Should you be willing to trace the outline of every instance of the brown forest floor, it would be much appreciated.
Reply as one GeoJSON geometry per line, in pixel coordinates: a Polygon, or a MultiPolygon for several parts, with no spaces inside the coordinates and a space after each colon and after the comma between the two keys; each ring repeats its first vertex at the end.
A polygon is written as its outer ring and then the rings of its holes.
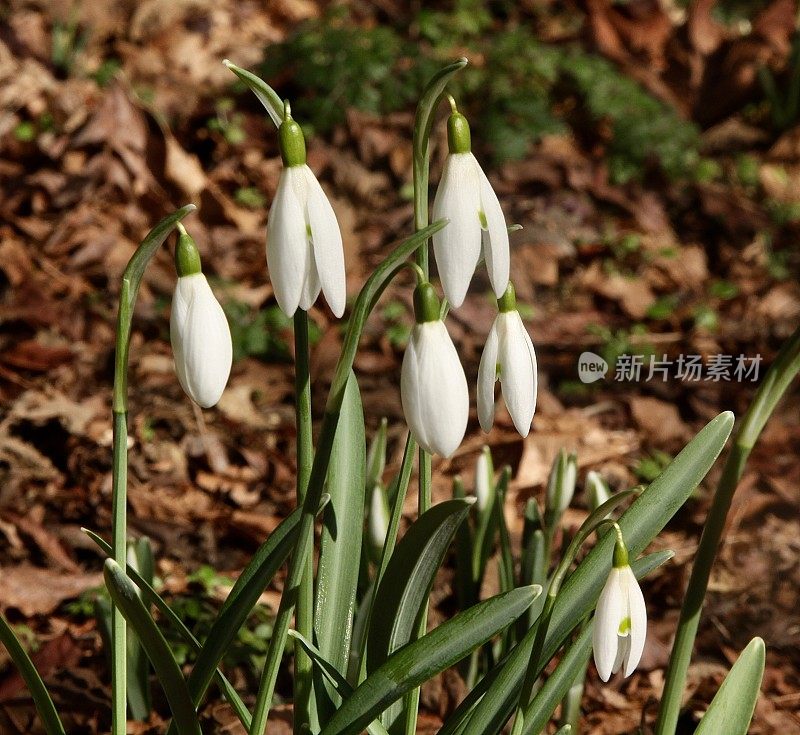
{"type": "MultiPolygon", "coordinates": [[[[281,165],[270,124],[246,93],[235,97],[246,139],[234,145],[206,127],[217,94],[229,93],[230,73],[218,62],[228,56],[244,67],[259,62],[265,44],[281,39],[300,20],[320,13],[312,0],[284,0],[266,5],[233,2],[83,4],[79,18],[93,33],[78,62],[90,70],[112,52],[122,63],[115,81],[103,88],[85,75],[59,75],[51,64],[52,18],[67,17],[69,4],[15,0],[0,27],[0,609],[35,641],[36,659],[73,734],[108,731],[108,675],[96,624],[73,603],[100,583],[101,557],[79,530],[83,525],[107,534],[110,526],[110,398],[116,301],[121,273],[137,242],[158,218],[189,200],[200,206],[188,223],[225,298],[239,301],[250,314],[272,301],[264,260],[265,209],[237,202],[235,191],[252,186],[271,202],[281,165]],[[58,124],[31,139],[13,132],[47,112],[58,124]]],[[[485,442],[516,471],[506,516],[518,537],[525,498],[541,495],[551,460],[561,445],[577,451],[581,473],[597,468],[619,488],[639,482],[634,468],[656,450],[673,454],[713,415],[728,408],[741,416],[754,390],[753,384],[672,381],[629,383],[602,381],[590,391],[574,391],[578,354],[604,346],[594,324],[616,333],[644,320],[649,326],[637,339],[663,353],[761,355],[767,366],[800,317],[796,223],[771,224],[764,197],[790,203],[800,198],[800,128],[770,138],[733,114],[704,132],[704,147],[726,167],[731,152],[749,151],[758,160],[758,185],[750,190],[733,182],[613,186],[599,153],[567,135],[546,137],[526,160],[489,171],[509,219],[525,226],[514,238],[513,270],[519,298],[534,306],[529,326],[539,357],[541,389],[534,431],[523,442],[503,416],[487,438],[473,416],[465,443],[453,459],[435,463],[435,499],[443,499],[456,472],[470,478],[476,454],[485,442]],[[626,275],[608,272],[608,230],[639,237],[637,253],[619,256],[626,275]],[[681,299],[658,325],[646,321],[648,307],[660,296],[678,292],[681,299]],[[790,277],[771,274],[766,229],[771,226],[773,248],[785,248],[790,277]],[[690,314],[701,303],[719,315],[714,331],[696,326],[690,314]],[[736,285],[734,294],[713,289],[715,281],[736,285]]],[[[232,576],[293,503],[292,369],[289,363],[248,358],[236,362],[229,387],[216,410],[194,412],[174,378],[167,328],[174,269],[165,250],[148,273],[140,298],[132,341],[130,531],[152,538],[165,590],[177,597],[196,587],[189,575],[205,564],[232,576]]],[[[753,635],[763,636],[768,647],[767,672],[751,733],[800,733],[800,517],[800,404],[796,388],[774,415],[746,470],[713,575],[688,691],[691,711],[702,711],[737,654],[753,635]]],[[[353,112],[331,138],[310,142],[309,161],[333,196],[346,241],[349,293],[354,293],[389,244],[409,231],[412,209],[396,192],[409,180],[411,112],[381,120],[353,112]]],[[[643,708],[651,723],[680,599],[718,468],[655,542],[677,556],[645,584],[652,629],[640,671],[628,680],[601,687],[591,669],[585,705],[586,733],[633,733],[643,708]]],[[[660,17],[649,3],[626,26],[604,2],[590,6],[589,41],[652,88],[674,96],[653,60],[689,43],[677,28],[647,25],[660,17]]],[[[356,361],[370,433],[383,415],[390,421],[389,472],[396,470],[403,447],[398,381],[401,352],[390,339],[379,308],[356,361]]],[[[479,281],[465,307],[452,314],[449,326],[472,379],[494,310],[479,281]]],[[[38,732],[25,686],[0,650],[0,733],[38,732]]],[[[314,398],[321,405],[342,334],[323,307],[311,313],[322,334],[313,354],[314,398]]],[[[449,678],[425,688],[423,723],[435,727],[461,694],[449,678]]],[[[241,733],[225,705],[213,700],[203,710],[208,733],[241,733]]],[[[778,26],[748,40],[786,55],[786,32],[778,26]]],[[[434,597],[449,611],[450,575],[442,573],[434,597]]],[[[409,305],[408,287],[393,286],[385,302],[409,305]]],[[[585,515],[580,489],[567,523],[574,528],[585,515]]],[[[238,667],[230,674],[243,691],[253,691],[252,677],[238,667]]],[[[158,717],[136,733],[163,733],[158,717]]],[[[441,164],[440,136],[431,179],[436,182],[441,164]]],[[[269,732],[289,732],[277,721],[269,732]]]]}

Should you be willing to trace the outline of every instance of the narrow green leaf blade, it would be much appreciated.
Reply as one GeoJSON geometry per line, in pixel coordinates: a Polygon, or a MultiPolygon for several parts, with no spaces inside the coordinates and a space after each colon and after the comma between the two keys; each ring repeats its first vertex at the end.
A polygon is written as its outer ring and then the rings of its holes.
{"type": "MultiPolygon", "coordinates": [[[[322,673],[340,697],[345,698],[352,694],[353,688],[332,663],[326,660],[318,649],[297,631],[290,630],[288,635],[295,638],[322,673]]],[[[389,735],[379,720],[374,720],[365,728],[370,735],[389,735]]]]}
{"type": "Polygon", "coordinates": [[[283,101],[274,89],[258,76],[249,71],[237,66],[226,59],[222,63],[245,83],[255,95],[265,108],[276,127],[279,127],[283,120],[284,110],[284,105],[283,101]]]}
{"type": "Polygon", "coordinates": [[[202,735],[194,705],[190,697],[187,685],[166,641],[140,598],[136,587],[113,559],[107,559],[104,566],[104,580],[114,603],[137,634],[142,645],[152,664],[172,712],[177,731],[181,735],[202,735]]]}
{"type": "Polygon", "coordinates": [[[442,624],[426,635],[397,650],[346,699],[322,731],[322,735],[355,735],[384,710],[407,692],[464,658],[473,650],[507,627],[525,611],[541,591],[540,587],[533,586],[520,588],[491,598],[464,611],[442,624]]]}
{"type": "Polygon", "coordinates": [[[367,671],[372,672],[384,663],[391,653],[407,643],[413,637],[422,607],[426,602],[437,571],[456,531],[468,513],[473,502],[467,500],[455,499],[437,504],[421,515],[411,526],[395,548],[376,592],[367,646],[367,671]]]}
{"type": "Polygon", "coordinates": [[[351,370],[333,444],[327,486],[331,499],[324,512],[318,568],[314,621],[314,630],[318,647],[323,657],[341,673],[346,673],[350,648],[362,544],[366,465],[366,444],[363,410],[357,380],[351,370]]]}
{"type": "Polygon", "coordinates": [[[695,735],[716,735],[723,732],[727,735],[747,735],[759,694],[765,666],[765,644],[761,638],[755,637],[745,648],[726,677],[695,732],[695,735]]]}
{"type": "Polygon", "coordinates": [[[10,657],[26,684],[29,690],[47,735],[65,735],[65,731],[49,694],[39,674],[30,658],[4,617],[0,614],[0,640],[7,650],[10,657]]]}

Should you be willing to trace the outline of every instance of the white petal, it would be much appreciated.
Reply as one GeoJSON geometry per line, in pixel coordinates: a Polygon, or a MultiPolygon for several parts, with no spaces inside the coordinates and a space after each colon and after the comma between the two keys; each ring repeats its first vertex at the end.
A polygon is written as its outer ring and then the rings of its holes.
{"type": "Polygon", "coordinates": [[[479,365],[477,385],[477,405],[479,422],[484,432],[488,433],[491,429],[494,421],[495,405],[494,388],[496,380],[496,372],[499,342],[497,331],[497,320],[496,318],[487,337],[479,365]]]}
{"type": "MultiPolygon", "coordinates": [[[[308,270],[303,286],[299,303],[299,307],[307,312],[314,304],[319,296],[321,289],[321,285],[315,262],[312,254],[310,254],[308,262],[308,270]]],[[[308,241],[309,253],[311,253],[312,245],[310,239],[308,241]]]]}
{"type": "Polygon", "coordinates": [[[518,312],[514,310],[497,315],[499,344],[500,381],[505,402],[516,429],[524,437],[528,435],[534,414],[536,399],[536,375],[526,337],[527,333],[518,312]]]}
{"type": "Polygon", "coordinates": [[[382,488],[376,483],[373,488],[370,500],[369,523],[369,537],[371,542],[376,549],[381,549],[385,542],[388,529],[389,518],[382,488]]]}
{"type": "Polygon", "coordinates": [[[407,420],[419,444],[427,451],[447,457],[453,454],[462,441],[468,420],[469,400],[466,378],[455,348],[443,322],[434,321],[415,325],[412,334],[417,360],[417,389],[415,399],[419,402],[415,410],[406,411],[407,420]],[[411,423],[412,418],[417,422],[416,426],[411,423]]]}
{"type": "Polygon", "coordinates": [[[216,404],[221,396],[229,377],[232,360],[232,343],[228,323],[221,306],[214,296],[203,273],[179,278],[176,286],[175,305],[171,318],[171,338],[179,380],[186,393],[202,407],[207,408],[216,404]]]}
{"type": "Polygon", "coordinates": [[[332,206],[312,171],[305,165],[308,188],[307,214],[310,225],[314,259],[318,276],[326,299],[336,318],[343,316],[346,299],[346,284],[343,248],[341,232],[332,206]]]}
{"type": "Polygon", "coordinates": [[[481,229],[479,216],[480,202],[480,182],[477,162],[471,153],[449,154],[446,160],[441,181],[437,190],[432,211],[433,221],[446,218],[450,221],[443,229],[433,235],[433,246],[439,274],[443,289],[451,305],[456,308],[462,304],[480,256],[481,248],[481,229]]]}
{"type": "Polygon", "coordinates": [[[510,263],[509,240],[506,222],[497,197],[486,175],[476,162],[479,174],[481,203],[487,222],[487,226],[483,239],[484,252],[487,270],[496,297],[500,298],[506,289],[509,281],[510,263]]]}
{"type": "Polygon", "coordinates": [[[419,337],[419,328],[416,324],[412,329],[411,335],[404,356],[401,371],[401,401],[405,419],[417,443],[424,448],[428,449],[427,434],[427,429],[421,417],[421,409],[419,363],[418,348],[417,344],[419,337]]]}
{"type": "Polygon", "coordinates": [[[631,620],[630,635],[630,645],[628,654],[624,662],[624,677],[629,676],[638,665],[645,645],[647,626],[647,617],[645,601],[640,587],[631,568],[627,566],[624,571],[626,579],[629,615],[631,620]]]}
{"type": "Polygon", "coordinates": [[[267,263],[275,295],[281,309],[289,316],[293,316],[300,302],[308,276],[311,254],[306,228],[305,211],[305,177],[300,167],[288,167],[282,171],[274,200],[270,210],[267,229],[267,263]]]}
{"type": "Polygon", "coordinates": [[[622,668],[624,663],[630,654],[631,642],[631,636],[627,634],[625,635],[618,635],[618,648],[616,657],[612,669],[612,673],[615,674],[622,668]]]}
{"type": "Polygon", "coordinates": [[[608,681],[612,673],[617,656],[619,640],[618,634],[620,622],[625,616],[626,607],[618,569],[612,569],[598,600],[593,623],[593,648],[595,664],[600,678],[604,681],[608,681]]]}

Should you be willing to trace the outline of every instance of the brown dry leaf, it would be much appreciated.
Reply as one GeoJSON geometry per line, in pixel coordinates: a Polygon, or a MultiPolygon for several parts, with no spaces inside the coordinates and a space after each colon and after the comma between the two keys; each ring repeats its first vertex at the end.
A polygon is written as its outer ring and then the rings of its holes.
{"type": "Polygon", "coordinates": [[[604,273],[600,262],[594,261],[581,277],[581,285],[603,296],[619,303],[625,312],[635,319],[642,319],[646,314],[649,307],[655,300],[655,295],[648,284],[641,278],[630,278],[617,274],[610,274],[604,273]]]}
{"type": "Polygon", "coordinates": [[[690,433],[689,428],[683,421],[675,405],[655,398],[640,396],[635,396],[630,399],[629,403],[633,417],[636,423],[650,441],[667,444],[672,441],[685,439],[690,433]]]}
{"type": "Polygon", "coordinates": [[[84,592],[102,584],[102,573],[71,573],[60,570],[39,568],[28,564],[23,565],[0,568],[0,603],[4,609],[14,608],[27,617],[50,614],[65,600],[72,599],[84,592]]]}
{"type": "Polygon", "coordinates": [[[167,178],[181,188],[184,194],[191,199],[197,197],[206,186],[206,175],[196,155],[189,153],[182,148],[173,135],[165,133],[166,155],[164,174],[167,178]]]}

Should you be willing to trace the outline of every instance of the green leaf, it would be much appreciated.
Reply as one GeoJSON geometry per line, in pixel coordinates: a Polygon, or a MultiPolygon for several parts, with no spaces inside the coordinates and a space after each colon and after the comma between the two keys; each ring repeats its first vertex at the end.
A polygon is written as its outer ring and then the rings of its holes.
{"type": "Polygon", "coordinates": [[[104,576],[105,582],[114,603],[137,634],[152,664],[172,712],[177,731],[181,735],[202,735],[194,705],[191,699],[186,682],[170,650],[169,646],[140,598],[137,588],[113,559],[107,559],[104,566],[104,576]]]}
{"type": "Polygon", "coordinates": [[[248,86],[265,108],[276,127],[279,127],[283,120],[284,114],[284,105],[283,101],[274,89],[256,75],[249,71],[241,68],[233,64],[229,60],[225,59],[222,63],[235,74],[248,86]]]}
{"type": "Polygon", "coordinates": [[[437,571],[456,531],[468,513],[473,503],[467,500],[454,499],[437,504],[421,515],[411,526],[395,548],[376,592],[367,646],[367,673],[374,671],[385,662],[389,655],[409,641],[413,635],[421,610],[428,598],[437,571]]]}
{"type": "Polygon", "coordinates": [[[523,613],[541,591],[540,587],[533,586],[521,588],[493,597],[462,612],[424,636],[397,650],[346,699],[322,731],[321,735],[356,735],[381,712],[407,692],[464,658],[473,650],[507,627],[523,613]]]}
{"type": "Polygon", "coordinates": [[[388,421],[386,417],[382,418],[378,429],[370,444],[367,457],[367,472],[365,482],[365,489],[369,490],[377,483],[381,482],[386,462],[387,440],[388,421]]]}
{"type": "Polygon", "coordinates": [[[319,649],[323,657],[335,666],[340,673],[346,673],[350,648],[362,543],[366,463],[366,445],[363,410],[356,376],[351,372],[347,386],[333,445],[327,485],[331,500],[324,512],[318,569],[314,621],[314,630],[319,649]]]}
{"type": "MultiPolygon", "coordinates": [[[[690,496],[711,467],[724,446],[733,426],[733,413],[724,411],[705,426],[664,470],[654,482],[648,486],[618,521],[632,558],[642,552],[690,496]]],[[[613,534],[606,534],[569,577],[560,591],[554,608],[540,660],[548,661],[570,633],[593,608],[611,567],[614,542],[613,534]]],[[[536,628],[534,627],[512,651],[501,673],[494,677],[488,692],[485,684],[479,693],[469,695],[456,711],[476,707],[465,733],[472,735],[488,735],[499,730],[510,715],[517,700],[533,646],[536,628]],[[474,703],[485,692],[479,704],[474,703]]]]}
{"type": "Polygon", "coordinates": [[[727,735],[746,735],[754,712],[765,667],[765,644],[761,638],[755,637],[748,645],[741,654],[726,677],[697,728],[694,735],[716,735],[723,732],[727,735]]]}
{"type": "MultiPolygon", "coordinates": [[[[420,516],[410,527],[395,549],[376,591],[367,642],[367,673],[375,671],[391,653],[417,637],[421,616],[425,608],[438,569],[456,531],[474,503],[466,500],[449,500],[434,506],[420,516]]],[[[388,729],[401,712],[401,707],[397,704],[382,715],[382,722],[388,729]]]]}
{"type": "MultiPolygon", "coordinates": [[[[566,695],[575,680],[577,673],[585,672],[592,645],[592,626],[590,623],[571,644],[555,669],[546,680],[525,710],[523,735],[538,735],[544,728],[558,705],[566,695]]],[[[674,556],[673,551],[660,551],[640,560],[640,567],[637,571],[637,577],[644,576],[654,568],[663,564],[674,556]]]]}
{"type": "Polygon", "coordinates": [[[47,735],[65,735],[65,731],[51,698],[39,674],[29,656],[10,626],[2,615],[0,615],[0,640],[7,650],[10,657],[28,687],[47,735]]]}
{"type": "Polygon", "coordinates": [[[414,156],[422,160],[427,156],[429,138],[436,108],[447,84],[453,75],[465,67],[469,61],[463,57],[437,72],[427,84],[417,108],[414,125],[415,134],[414,139],[418,148],[414,151],[414,156]]]}
{"type": "MultiPolygon", "coordinates": [[[[297,631],[290,630],[289,635],[297,640],[308,655],[316,665],[341,698],[346,698],[353,692],[353,688],[332,663],[326,660],[318,649],[297,631]]],[[[379,720],[374,720],[365,728],[370,735],[389,735],[379,720]]]]}

